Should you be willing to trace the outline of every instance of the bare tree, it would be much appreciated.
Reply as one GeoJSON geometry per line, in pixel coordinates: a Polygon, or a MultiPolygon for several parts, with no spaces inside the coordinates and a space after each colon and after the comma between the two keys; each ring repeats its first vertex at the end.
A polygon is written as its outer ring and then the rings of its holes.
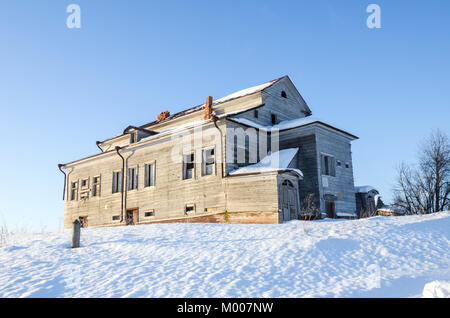
{"type": "Polygon", "coordinates": [[[394,205],[400,206],[408,211],[412,214],[426,214],[445,210],[450,208],[450,145],[448,136],[439,130],[436,130],[421,144],[418,157],[419,161],[418,165],[415,167],[402,163],[398,169],[397,185],[395,191],[394,205]]]}

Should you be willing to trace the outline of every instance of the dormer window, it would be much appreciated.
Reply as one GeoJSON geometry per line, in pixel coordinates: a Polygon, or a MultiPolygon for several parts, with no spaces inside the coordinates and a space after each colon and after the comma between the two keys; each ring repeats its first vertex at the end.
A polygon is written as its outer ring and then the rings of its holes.
{"type": "Polygon", "coordinates": [[[286,98],[287,98],[287,93],[285,91],[281,91],[281,97],[286,98]]]}

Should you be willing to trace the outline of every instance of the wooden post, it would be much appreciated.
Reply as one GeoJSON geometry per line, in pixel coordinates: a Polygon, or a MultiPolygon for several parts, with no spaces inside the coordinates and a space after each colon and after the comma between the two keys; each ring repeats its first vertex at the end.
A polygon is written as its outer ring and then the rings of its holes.
{"type": "Polygon", "coordinates": [[[78,218],[73,223],[73,229],[72,244],[72,248],[76,248],[80,247],[80,237],[81,223],[78,218]]]}

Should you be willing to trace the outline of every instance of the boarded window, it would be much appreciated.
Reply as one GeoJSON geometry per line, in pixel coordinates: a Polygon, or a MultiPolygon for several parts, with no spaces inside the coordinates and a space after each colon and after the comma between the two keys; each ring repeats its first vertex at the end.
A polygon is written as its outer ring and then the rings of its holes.
{"type": "Polygon", "coordinates": [[[155,164],[153,163],[151,164],[146,164],[145,167],[145,175],[144,186],[146,187],[150,187],[155,185],[155,164]]]}
{"type": "Polygon", "coordinates": [[[100,196],[100,177],[98,176],[92,178],[92,197],[95,197],[100,196]]]}
{"type": "Polygon", "coordinates": [[[128,178],[127,176],[128,184],[128,190],[133,190],[137,189],[138,185],[138,179],[137,168],[129,168],[128,171],[128,178]]]}
{"type": "Polygon", "coordinates": [[[202,175],[211,175],[214,173],[215,159],[215,150],[216,149],[213,148],[209,149],[204,149],[202,152],[202,175]]]}
{"type": "Polygon", "coordinates": [[[195,169],[194,162],[194,153],[186,155],[183,156],[183,179],[192,179],[194,176],[194,167],[195,169]]]}
{"type": "Polygon", "coordinates": [[[122,191],[122,172],[120,171],[115,171],[117,172],[113,172],[112,189],[112,193],[117,193],[122,191]]]}
{"type": "Polygon", "coordinates": [[[72,201],[77,200],[78,196],[78,182],[73,182],[71,183],[70,196],[70,200],[72,201]]]}
{"type": "Polygon", "coordinates": [[[321,159],[322,175],[336,176],[335,175],[335,158],[331,156],[327,155],[321,155],[321,159]]]}

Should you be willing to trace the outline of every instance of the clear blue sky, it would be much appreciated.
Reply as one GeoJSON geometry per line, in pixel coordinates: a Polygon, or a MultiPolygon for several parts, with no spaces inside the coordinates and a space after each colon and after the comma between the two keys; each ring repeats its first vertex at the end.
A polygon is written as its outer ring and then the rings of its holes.
{"type": "Polygon", "coordinates": [[[414,161],[418,142],[434,128],[440,128],[450,135],[450,36],[450,1],[314,1],[171,1],[1,0],[0,7],[0,131],[2,137],[0,175],[0,221],[5,220],[10,228],[55,229],[61,226],[63,214],[62,190],[63,178],[56,165],[98,152],[95,142],[118,134],[129,124],[139,125],[153,120],[160,111],[168,108],[172,113],[203,102],[208,94],[217,97],[285,75],[290,76],[316,116],[334,123],[361,137],[353,145],[355,184],[372,184],[378,188],[386,199],[390,198],[397,164],[402,160],[414,161]],[[366,28],[366,6],[375,2],[381,6],[382,29],[366,28]],[[77,30],[66,28],[66,6],[72,3],[80,4],[82,28],[77,30]]]}

